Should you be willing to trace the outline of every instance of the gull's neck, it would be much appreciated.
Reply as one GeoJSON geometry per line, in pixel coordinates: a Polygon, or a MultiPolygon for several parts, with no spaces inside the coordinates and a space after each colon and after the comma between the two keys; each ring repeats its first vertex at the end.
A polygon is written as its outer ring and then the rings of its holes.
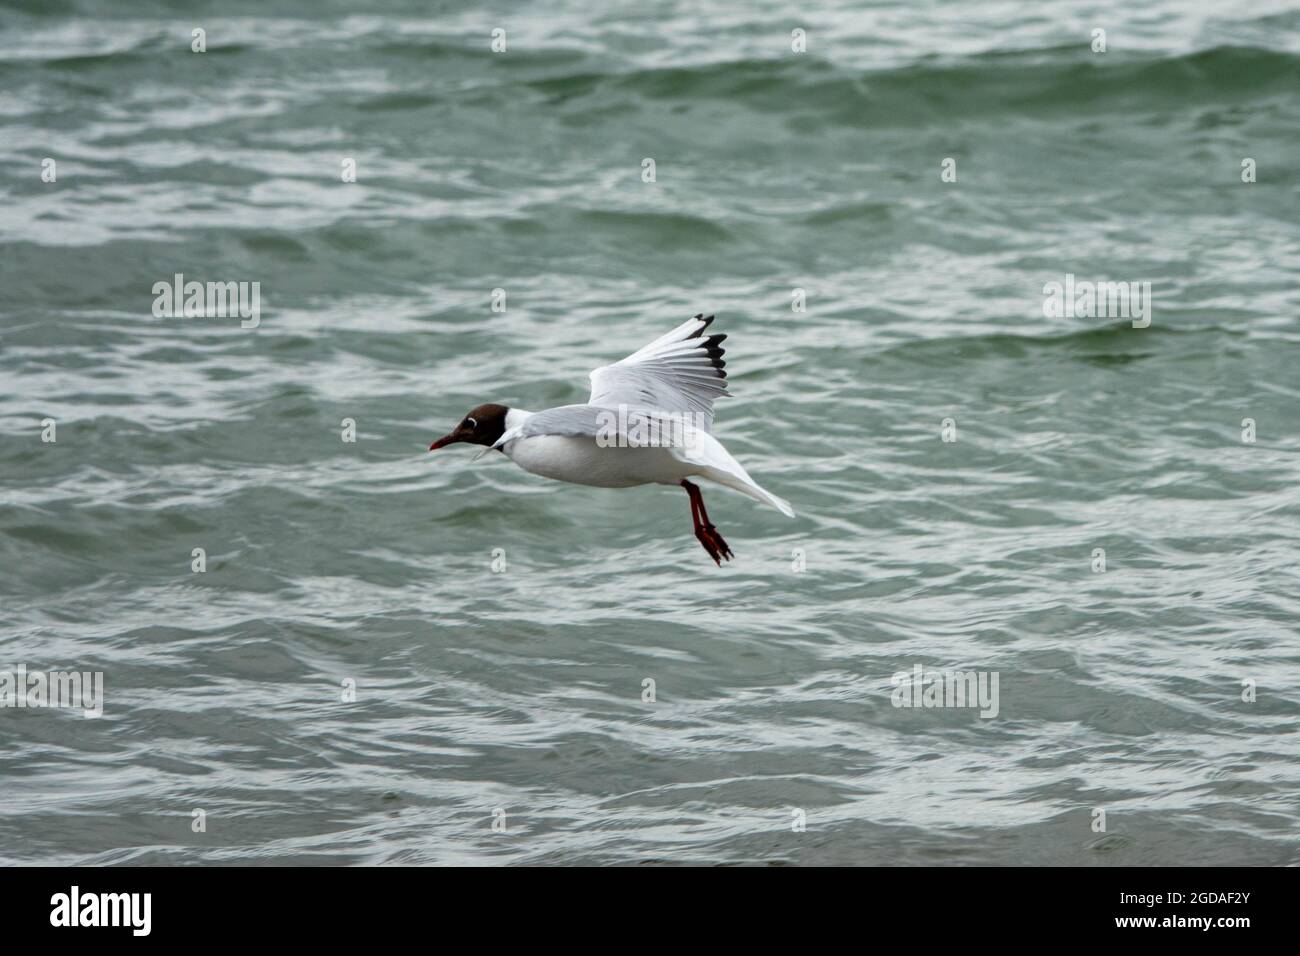
{"type": "Polygon", "coordinates": [[[525,410],[513,408],[509,408],[505,416],[505,426],[507,431],[521,425],[531,417],[534,413],[525,410]]]}

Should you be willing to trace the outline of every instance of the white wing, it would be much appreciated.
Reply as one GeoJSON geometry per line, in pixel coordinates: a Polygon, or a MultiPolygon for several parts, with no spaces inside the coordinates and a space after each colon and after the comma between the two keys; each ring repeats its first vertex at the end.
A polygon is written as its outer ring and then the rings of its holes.
{"type": "Polygon", "coordinates": [[[674,414],[660,410],[633,410],[624,416],[614,408],[584,404],[561,406],[529,414],[520,424],[506,430],[490,448],[500,448],[517,439],[538,436],[567,436],[605,438],[613,443],[622,438],[633,445],[659,443],[671,445],[674,440],[685,444],[691,441],[698,430],[692,422],[679,422],[674,414]]]}
{"type": "Polygon", "coordinates": [[[665,335],[618,362],[595,370],[590,374],[591,392],[588,404],[608,408],[623,406],[635,409],[691,414],[707,432],[712,428],[714,399],[728,395],[722,343],[726,334],[702,335],[715,317],[699,314],[665,335]]]}
{"type": "Polygon", "coordinates": [[[519,438],[543,435],[575,436],[594,437],[600,432],[600,410],[588,405],[566,405],[535,413],[529,413],[522,423],[506,430],[490,448],[486,448],[476,456],[475,461],[491,449],[499,449],[519,438]]]}

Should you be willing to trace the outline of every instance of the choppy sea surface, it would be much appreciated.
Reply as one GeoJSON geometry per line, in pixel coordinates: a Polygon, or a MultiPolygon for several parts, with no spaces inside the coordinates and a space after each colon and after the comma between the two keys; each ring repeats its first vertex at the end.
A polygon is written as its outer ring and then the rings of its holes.
{"type": "Polygon", "coordinates": [[[800,9],[766,0],[663,3],[187,3],[32,0],[0,4],[0,670],[102,672],[104,712],[0,708],[0,860],[29,863],[1298,864],[1300,850],[1300,4],[833,2],[800,9]],[[692,537],[687,496],[677,489],[604,490],[551,483],[459,448],[425,451],[473,405],[491,400],[534,410],[587,399],[587,375],[700,311],[717,314],[735,397],[719,405],[716,434],[760,482],[794,504],[796,520],[709,485],[704,498],[737,559],[717,569],[692,537]],[[1151,283],[1150,322],[1044,314],[1044,286],[1065,279],[1151,283]],[[154,315],[154,283],[186,280],[260,283],[260,321],[154,315]],[[895,706],[896,673],[997,674],[999,711],[895,706]]]}

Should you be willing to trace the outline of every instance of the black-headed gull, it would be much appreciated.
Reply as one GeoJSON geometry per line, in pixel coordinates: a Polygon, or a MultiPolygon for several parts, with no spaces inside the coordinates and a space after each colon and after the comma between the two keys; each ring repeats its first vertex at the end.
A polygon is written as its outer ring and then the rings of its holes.
{"type": "Polygon", "coordinates": [[[621,361],[590,372],[591,394],[587,404],[562,406],[534,413],[494,403],[474,407],[451,433],[431,443],[430,451],[461,441],[501,451],[527,472],[561,481],[616,489],[649,484],[682,485],[690,497],[695,535],[717,565],[734,555],[707,515],[699,488],[688,479],[696,476],[731,488],[794,517],[790,504],[760,487],[712,435],[713,403],[717,397],[728,396],[722,334],[702,336],[715,317],[699,314],[621,361]]]}

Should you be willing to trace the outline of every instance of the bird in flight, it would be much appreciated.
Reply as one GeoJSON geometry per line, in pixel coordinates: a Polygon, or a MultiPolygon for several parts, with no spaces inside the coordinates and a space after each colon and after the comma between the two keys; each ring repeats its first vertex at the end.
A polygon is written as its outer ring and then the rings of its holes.
{"type": "Polygon", "coordinates": [[[726,334],[703,335],[715,318],[699,314],[625,358],[590,372],[591,392],[588,402],[532,412],[491,403],[475,406],[451,432],[430,444],[430,452],[455,443],[471,443],[502,452],[527,472],[558,481],[617,489],[648,484],[681,485],[689,495],[695,536],[717,565],[734,555],[708,516],[699,487],[688,479],[699,478],[729,487],[794,517],[794,512],[786,501],[759,486],[713,435],[714,399],[728,395],[722,343],[726,334]]]}

